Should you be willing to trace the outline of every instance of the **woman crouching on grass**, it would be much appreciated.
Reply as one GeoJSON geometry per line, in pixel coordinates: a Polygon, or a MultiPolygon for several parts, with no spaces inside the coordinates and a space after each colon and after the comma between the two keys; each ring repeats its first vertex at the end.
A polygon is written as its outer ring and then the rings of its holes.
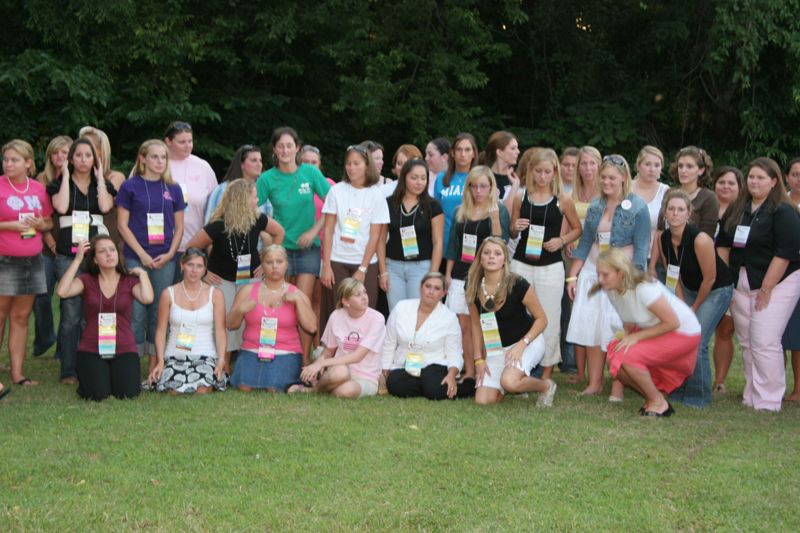
{"type": "Polygon", "coordinates": [[[675,390],[693,373],[701,338],[701,327],[692,309],[659,282],[650,280],[648,275],[636,269],[632,261],[622,250],[612,248],[599,254],[597,265],[598,282],[590,291],[591,295],[603,289],[622,320],[624,329],[608,346],[608,354],[610,370],[613,376],[645,398],[645,403],[639,411],[641,416],[670,417],[675,411],[664,396],[675,390]]]}
{"type": "Polygon", "coordinates": [[[78,244],[75,257],[57,286],[57,295],[63,299],[82,295],[85,325],[79,344],[76,365],[79,386],[78,393],[84,399],[100,401],[111,395],[120,399],[136,397],[140,391],[140,366],[136,342],[131,325],[132,308],[134,300],[146,306],[154,300],[153,289],[147,274],[140,266],[127,271],[116,245],[108,235],[98,235],[90,241],[83,240],[78,244]],[[84,260],[83,273],[76,278],[76,274],[84,260]]]}
{"type": "Polygon", "coordinates": [[[155,344],[158,361],[147,380],[155,385],[158,392],[203,394],[215,390],[224,390],[227,380],[224,373],[226,340],[225,319],[225,303],[222,291],[201,281],[206,274],[208,258],[200,248],[189,247],[180,258],[181,282],[169,287],[160,295],[155,344]]]}
{"type": "Polygon", "coordinates": [[[524,278],[510,272],[508,250],[504,240],[497,237],[487,237],[479,248],[476,261],[472,263],[467,277],[466,296],[469,307],[476,373],[476,403],[481,404],[499,403],[506,392],[515,393],[539,392],[537,406],[551,407],[557,386],[552,379],[542,380],[529,375],[544,357],[546,343],[542,334],[547,324],[546,315],[532,287],[524,278]]]}
{"type": "Polygon", "coordinates": [[[385,330],[383,314],[369,307],[369,300],[364,283],[353,278],[345,278],[338,287],[336,296],[337,308],[330,316],[321,340],[325,348],[320,357],[311,364],[303,368],[301,378],[304,383],[312,383],[311,388],[301,384],[289,387],[288,393],[303,392],[326,392],[338,397],[354,399],[377,394],[379,377],[381,369],[381,352],[384,340],[385,330]]]}

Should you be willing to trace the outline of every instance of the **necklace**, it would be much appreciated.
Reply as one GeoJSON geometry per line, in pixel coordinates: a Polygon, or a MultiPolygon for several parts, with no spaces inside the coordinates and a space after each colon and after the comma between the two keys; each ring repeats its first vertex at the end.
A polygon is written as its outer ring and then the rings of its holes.
{"type": "Polygon", "coordinates": [[[492,311],[495,307],[494,302],[494,298],[496,294],[499,289],[500,284],[498,283],[494,290],[492,294],[489,294],[486,288],[485,283],[485,278],[481,278],[481,287],[483,294],[485,298],[485,302],[484,306],[488,311],[492,311]]]}
{"type": "Polygon", "coordinates": [[[273,293],[280,293],[284,291],[286,287],[286,283],[287,282],[283,281],[278,289],[274,289],[270,288],[264,281],[264,286],[265,286],[267,290],[273,293]]]}
{"type": "Polygon", "coordinates": [[[185,283],[182,281],[181,283],[182,289],[187,299],[191,302],[193,302],[197,300],[200,295],[202,291],[202,283],[194,296],[195,297],[190,296],[187,290],[186,289],[185,283]]]}
{"type": "Polygon", "coordinates": [[[29,179],[26,175],[26,185],[24,190],[20,190],[15,187],[14,186],[11,180],[7,175],[6,177],[10,187],[17,193],[19,194],[23,194],[27,193],[30,185],[30,177],[29,179]]]}

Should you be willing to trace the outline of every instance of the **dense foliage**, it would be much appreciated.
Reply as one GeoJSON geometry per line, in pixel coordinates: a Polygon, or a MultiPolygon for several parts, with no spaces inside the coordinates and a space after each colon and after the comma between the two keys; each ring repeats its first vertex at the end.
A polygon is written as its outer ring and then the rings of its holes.
{"type": "Polygon", "coordinates": [[[741,164],[754,155],[771,155],[782,162],[800,152],[800,52],[798,0],[632,0],[342,0],[259,2],[236,0],[64,0],[0,0],[0,15],[5,24],[3,53],[0,57],[1,137],[20,137],[33,141],[40,153],[51,137],[92,123],[110,133],[116,166],[130,160],[143,138],[160,137],[168,121],[186,119],[195,126],[196,152],[211,160],[219,174],[237,145],[247,142],[266,143],[273,127],[289,124],[328,155],[329,171],[336,176],[342,146],[368,138],[382,141],[390,154],[403,141],[423,145],[431,137],[469,130],[484,140],[493,129],[508,129],[520,135],[522,145],[596,144],[602,151],[618,151],[632,156],[643,143],[653,143],[670,152],[685,144],[703,145],[718,162],[741,164]]]}

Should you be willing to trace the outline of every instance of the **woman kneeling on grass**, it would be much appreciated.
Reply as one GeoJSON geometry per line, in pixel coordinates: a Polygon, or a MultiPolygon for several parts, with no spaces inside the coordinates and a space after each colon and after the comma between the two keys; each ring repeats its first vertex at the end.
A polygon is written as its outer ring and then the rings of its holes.
{"type": "Polygon", "coordinates": [[[515,393],[539,392],[537,406],[551,407],[557,386],[552,379],[542,380],[529,375],[532,369],[537,366],[544,356],[546,343],[542,334],[547,324],[546,315],[532,287],[524,278],[510,272],[508,250],[504,240],[497,237],[487,237],[481,245],[477,255],[478,261],[473,262],[469,270],[466,287],[466,299],[469,304],[475,359],[477,389],[475,399],[478,404],[499,403],[506,392],[515,393]]]}
{"type": "Polygon", "coordinates": [[[232,386],[244,391],[260,389],[276,392],[286,391],[289,386],[298,383],[302,366],[302,347],[300,337],[300,327],[311,336],[316,332],[317,318],[312,309],[308,297],[294,285],[287,283],[285,279],[288,266],[287,250],[281,245],[273,244],[262,250],[260,260],[264,278],[262,282],[246,285],[238,291],[227,319],[227,328],[232,331],[238,329],[244,320],[243,340],[231,380],[232,386]]]}
{"type": "Polygon", "coordinates": [[[449,398],[474,396],[474,382],[470,380],[457,384],[456,377],[463,366],[461,332],[457,316],[440,302],[444,294],[444,276],[438,272],[430,272],[422,278],[420,285],[420,298],[401,300],[392,311],[387,323],[382,355],[384,372],[389,393],[399,397],[413,397],[422,396],[431,400],[441,400],[449,398]]]}
{"type": "Polygon", "coordinates": [[[598,282],[590,291],[591,295],[603,288],[623,322],[624,331],[619,333],[617,338],[609,343],[608,352],[610,370],[613,376],[645,397],[645,403],[639,411],[641,416],[664,417],[671,416],[675,411],[664,396],[677,388],[693,373],[701,338],[701,327],[690,307],[673,294],[663,284],[648,279],[648,275],[638,270],[623,251],[612,248],[599,255],[597,265],[598,282]]]}
{"type": "Polygon", "coordinates": [[[330,316],[321,339],[324,349],[320,357],[310,365],[303,368],[301,375],[302,382],[313,383],[312,388],[301,384],[289,388],[289,393],[300,392],[326,392],[338,397],[354,399],[377,394],[381,363],[380,354],[384,342],[385,330],[383,315],[374,309],[369,308],[369,298],[365,287],[362,282],[352,278],[345,278],[338,287],[336,296],[337,308],[330,316]]]}
{"type": "Polygon", "coordinates": [[[85,325],[78,349],[76,368],[79,386],[78,393],[84,399],[100,401],[112,395],[119,399],[136,397],[140,391],[140,366],[136,343],[131,325],[132,308],[134,299],[142,305],[148,305],[154,300],[153,289],[147,274],[140,266],[126,271],[117,247],[108,235],[98,235],[90,242],[83,240],[78,244],[75,258],[57,285],[57,295],[63,299],[82,295],[85,325]],[[83,268],[84,273],[75,278],[88,250],[83,268]]]}
{"type": "Polygon", "coordinates": [[[158,362],[150,373],[148,381],[155,384],[158,392],[203,394],[215,390],[224,390],[227,380],[224,372],[226,339],[225,320],[225,303],[222,291],[203,282],[207,267],[207,255],[201,250],[190,246],[181,257],[180,264],[182,281],[168,288],[160,295],[155,345],[158,362]]]}

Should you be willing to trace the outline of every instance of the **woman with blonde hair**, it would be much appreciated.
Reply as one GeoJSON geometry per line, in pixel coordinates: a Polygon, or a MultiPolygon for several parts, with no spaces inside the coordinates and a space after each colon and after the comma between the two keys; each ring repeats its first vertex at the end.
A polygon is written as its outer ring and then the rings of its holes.
{"type": "MultiPolygon", "coordinates": [[[[448,291],[446,303],[449,309],[458,315],[463,337],[465,353],[472,353],[473,347],[468,302],[465,296],[465,282],[470,266],[477,256],[477,250],[486,238],[494,236],[507,240],[509,236],[508,230],[510,223],[509,213],[503,204],[499,201],[493,173],[487,166],[479,165],[470,170],[465,182],[461,205],[456,212],[446,253],[446,284],[448,291]]],[[[474,378],[474,367],[470,358],[466,358],[464,372],[466,378],[474,378]]]]}
{"type": "Polygon", "coordinates": [[[667,417],[675,413],[665,396],[681,385],[693,373],[700,339],[700,325],[690,307],[639,268],[622,249],[612,248],[600,254],[597,260],[597,282],[589,294],[603,290],[624,324],[623,329],[608,346],[609,366],[612,375],[645,398],[645,403],[639,410],[640,416],[667,417]]]}
{"type": "MultiPolygon", "coordinates": [[[[258,250],[259,240],[266,246],[272,243],[282,244],[285,233],[283,227],[273,218],[268,217],[259,210],[255,183],[245,179],[236,179],[228,185],[219,204],[205,227],[199,231],[195,235],[187,244],[187,248],[210,249],[206,279],[211,285],[220,289],[224,298],[226,312],[230,312],[238,289],[257,280],[262,275],[261,256],[258,250]]],[[[243,329],[240,327],[227,333],[226,354],[241,348],[243,329]]],[[[230,358],[226,355],[226,368],[229,368],[230,358]]]]}
{"type": "Polygon", "coordinates": [[[655,246],[655,237],[659,213],[661,209],[664,196],[669,189],[667,185],[659,181],[664,163],[663,153],[657,147],[647,145],[642,148],[637,156],[635,167],[637,171],[637,175],[633,181],[631,189],[633,193],[637,195],[646,203],[650,217],[651,229],[651,247],[655,246]]]}
{"type": "Polygon", "coordinates": [[[540,362],[544,369],[543,378],[548,379],[552,373],[552,367],[561,361],[560,332],[561,302],[564,291],[565,270],[561,251],[565,244],[579,238],[582,232],[581,224],[570,196],[562,193],[560,179],[560,163],[557,155],[553,149],[542,149],[530,159],[526,174],[525,193],[514,198],[510,229],[511,238],[519,237],[511,265],[511,271],[523,277],[534,289],[547,316],[547,326],[544,332],[546,347],[545,358],[540,362]],[[566,221],[565,232],[561,229],[566,221]]]}
{"type": "Polygon", "coordinates": [[[337,288],[337,308],[330,316],[321,339],[324,349],[321,355],[311,364],[303,368],[300,378],[305,383],[311,383],[311,387],[301,384],[290,387],[287,392],[325,392],[341,398],[356,399],[377,394],[379,377],[381,372],[381,355],[385,334],[384,315],[369,307],[369,297],[363,283],[355,278],[344,278],[337,288]]]}
{"type": "Polygon", "coordinates": [[[9,324],[8,350],[11,364],[10,371],[11,382],[18,385],[37,385],[23,374],[23,365],[26,349],[29,317],[33,307],[35,295],[47,292],[44,269],[41,257],[42,245],[42,234],[52,228],[52,207],[44,186],[31,178],[35,171],[34,152],[30,144],[17,138],[2,146],[2,164],[3,174],[0,178],[0,345],[2,345],[7,319],[9,324]]]}
{"type": "MultiPolygon", "coordinates": [[[[595,294],[588,292],[597,281],[595,265],[598,255],[610,247],[621,248],[631,257],[638,268],[645,270],[649,250],[650,228],[649,213],[643,200],[631,192],[631,177],[628,163],[622,156],[614,154],[605,157],[600,167],[601,194],[589,206],[580,243],[573,253],[573,261],[569,275],[566,279],[568,292],[574,303],[566,340],[576,345],[576,358],[580,366],[580,349],[584,350],[588,360],[589,382],[582,394],[597,394],[602,392],[606,345],[611,339],[611,329],[619,318],[604,293],[595,294]]],[[[609,401],[621,401],[622,388],[618,386],[613,389],[609,401]]]]}
{"type": "MultiPolygon", "coordinates": [[[[478,253],[479,259],[470,266],[466,296],[469,302],[470,318],[472,325],[473,363],[476,369],[476,403],[481,404],[499,403],[506,392],[517,393],[539,392],[537,406],[551,407],[557,387],[552,379],[539,379],[529,375],[531,370],[537,366],[545,354],[545,343],[543,333],[548,321],[535,292],[524,278],[510,272],[508,252],[505,241],[496,237],[489,237],[483,241],[478,253]]],[[[470,359],[469,352],[465,352],[465,359],[470,359]]]]}
{"type": "MultiPolygon", "coordinates": [[[[57,341],[52,310],[52,298],[58,279],[55,274],[55,254],[57,230],[54,225],[53,230],[42,234],[43,244],[42,256],[47,288],[46,293],[38,294],[35,299],[33,310],[35,325],[35,330],[32,351],[34,356],[42,355],[57,341]]],[[[69,136],[62,135],[53,138],[48,144],[45,154],[45,165],[43,171],[37,175],[36,180],[46,187],[60,176],[67,160],[70,147],[73,141],[69,136]]],[[[57,344],[55,353],[56,359],[60,357],[59,348],[57,344]]]]}
{"type": "MultiPolygon", "coordinates": [[[[161,292],[174,282],[175,258],[183,233],[184,203],[182,190],[172,179],[168,165],[168,148],[161,140],[152,139],[144,142],[139,149],[136,161],[131,171],[130,178],[124,182],[117,195],[118,231],[125,244],[123,253],[129,268],[142,267],[151,280],[156,300],[160,298],[161,292]]],[[[158,303],[143,304],[137,300],[134,304],[132,323],[140,356],[150,355],[150,372],[156,363],[155,350],[155,339],[158,303]]]]}

